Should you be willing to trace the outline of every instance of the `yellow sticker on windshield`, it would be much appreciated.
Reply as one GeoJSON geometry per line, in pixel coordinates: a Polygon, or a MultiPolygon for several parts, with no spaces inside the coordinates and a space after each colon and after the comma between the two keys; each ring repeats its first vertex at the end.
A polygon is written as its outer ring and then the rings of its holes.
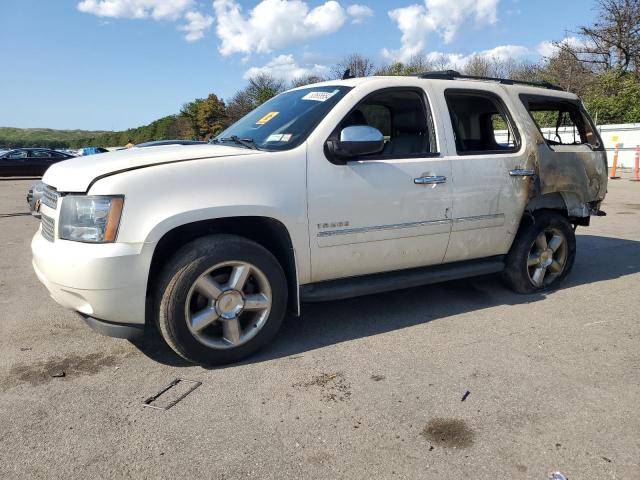
{"type": "Polygon", "coordinates": [[[270,121],[271,120],[279,114],[279,112],[270,112],[264,116],[256,122],[256,125],[263,125],[270,121]]]}

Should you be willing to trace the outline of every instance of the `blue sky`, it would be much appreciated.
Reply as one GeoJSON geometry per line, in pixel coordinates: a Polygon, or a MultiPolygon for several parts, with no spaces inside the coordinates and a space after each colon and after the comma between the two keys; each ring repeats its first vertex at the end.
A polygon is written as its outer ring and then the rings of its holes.
{"type": "Polygon", "coordinates": [[[212,92],[227,100],[244,85],[250,72],[268,71],[288,79],[306,72],[323,72],[344,55],[354,52],[365,54],[379,64],[416,54],[445,53],[454,66],[463,63],[465,57],[475,53],[537,58],[549,48],[544,42],[568,37],[577,26],[589,23],[594,19],[593,2],[582,0],[403,0],[399,1],[233,0],[1,0],[0,57],[5,68],[0,78],[0,126],[116,130],[139,126],[179,110],[181,104],[212,92]]]}

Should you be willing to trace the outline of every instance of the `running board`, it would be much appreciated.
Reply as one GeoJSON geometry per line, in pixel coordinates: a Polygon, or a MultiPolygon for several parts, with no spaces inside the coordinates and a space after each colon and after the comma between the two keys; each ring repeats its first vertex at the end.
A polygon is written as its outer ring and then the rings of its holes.
{"type": "Polygon", "coordinates": [[[304,285],[300,286],[300,297],[302,302],[316,302],[336,300],[402,289],[470,277],[500,272],[505,268],[504,256],[496,256],[483,259],[446,264],[353,277],[304,285]]]}

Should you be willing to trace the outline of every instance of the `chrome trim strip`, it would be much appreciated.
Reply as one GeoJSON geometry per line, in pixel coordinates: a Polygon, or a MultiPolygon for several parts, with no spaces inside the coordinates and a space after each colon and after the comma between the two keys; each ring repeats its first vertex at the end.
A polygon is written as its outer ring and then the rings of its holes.
{"type": "Polygon", "coordinates": [[[504,213],[499,213],[501,214],[494,214],[475,216],[466,217],[462,217],[454,219],[455,224],[456,223],[460,223],[478,221],[500,218],[504,219],[505,215],[504,213]]]}
{"type": "Polygon", "coordinates": [[[427,221],[396,224],[353,228],[341,230],[335,230],[318,232],[317,237],[321,238],[339,235],[345,235],[365,233],[377,231],[393,230],[428,226],[448,224],[452,221],[449,219],[445,219],[441,220],[427,221]]]}

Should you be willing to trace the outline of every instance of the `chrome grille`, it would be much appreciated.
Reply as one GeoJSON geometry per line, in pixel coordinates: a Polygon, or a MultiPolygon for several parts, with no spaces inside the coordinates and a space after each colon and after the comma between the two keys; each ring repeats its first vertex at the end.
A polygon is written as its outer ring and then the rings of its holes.
{"type": "Polygon", "coordinates": [[[41,232],[43,237],[47,240],[53,243],[55,236],[55,220],[41,213],[41,232]]]}
{"type": "Polygon", "coordinates": [[[57,205],[59,194],[54,190],[47,186],[45,186],[43,192],[42,201],[41,199],[42,204],[52,209],[57,209],[57,205]]]}

